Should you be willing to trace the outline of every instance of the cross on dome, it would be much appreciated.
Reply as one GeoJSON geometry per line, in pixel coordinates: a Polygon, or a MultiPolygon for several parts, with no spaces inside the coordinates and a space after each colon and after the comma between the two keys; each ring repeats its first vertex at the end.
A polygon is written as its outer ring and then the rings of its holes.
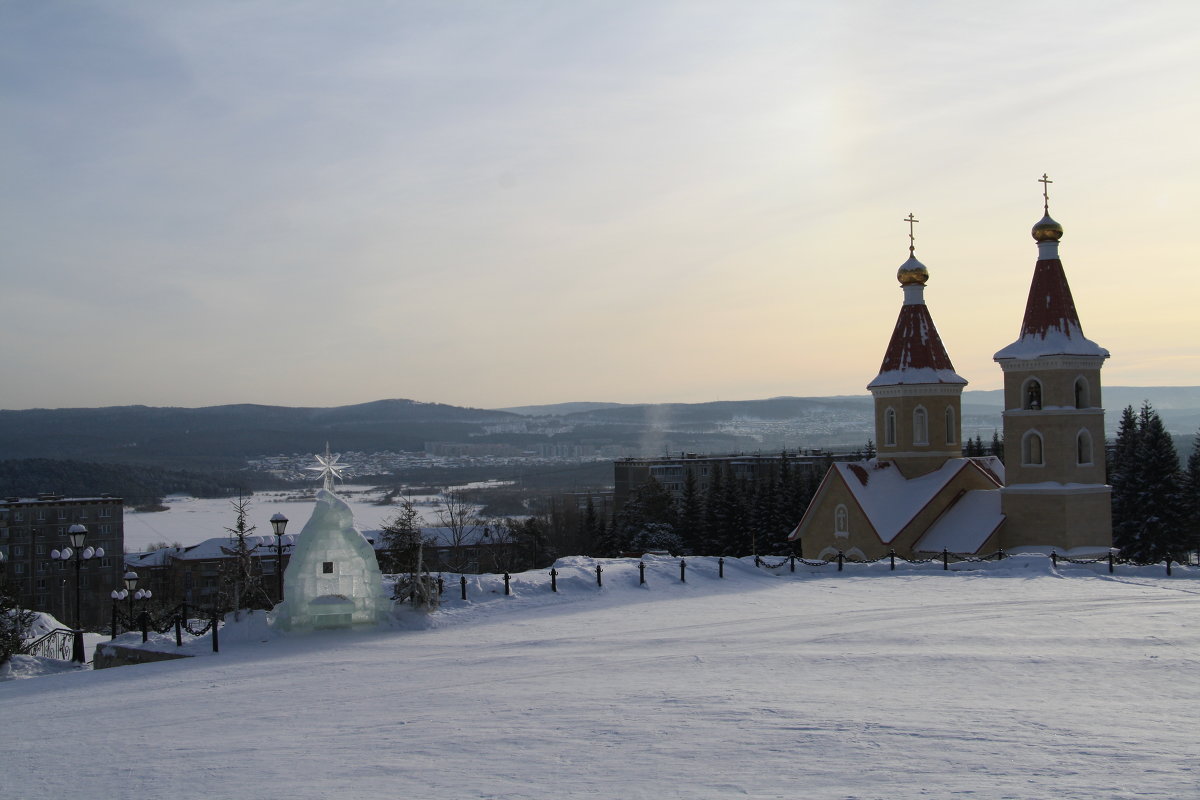
{"type": "Polygon", "coordinates": [[[911,211],[908,216],[903,221],[909,222],[910,256],[915,254],[915,238],[913,224],[919,222],[911,211]]]}
{"type": "Polygon", "coordinates": [[[1043,184],[1044,206],[1044,211],[1048,216],[1048,185],[1053,182],[1045,172],[1042,177],[1037,180],[1043,184]]]}

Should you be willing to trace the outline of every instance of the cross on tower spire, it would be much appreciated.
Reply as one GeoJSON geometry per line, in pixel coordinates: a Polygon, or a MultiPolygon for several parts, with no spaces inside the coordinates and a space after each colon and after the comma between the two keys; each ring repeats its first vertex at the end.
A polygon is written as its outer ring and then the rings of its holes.
{"type": "Polygon", "coordinates": [[[1037,180],[1043,184],[1044,204],[1044,211],[1048,216],[1048,185],[1053,182],[1045,172],[1042,177],[1037,180]]]}
{"type": "Polygon", "coordinates": [[[915,238],[913,224],[919,222],[911,211],[910,214],[903,221],[909,222],[910,234],[909,232],[910,244],[910,256],[915,256],[915,238]]]}

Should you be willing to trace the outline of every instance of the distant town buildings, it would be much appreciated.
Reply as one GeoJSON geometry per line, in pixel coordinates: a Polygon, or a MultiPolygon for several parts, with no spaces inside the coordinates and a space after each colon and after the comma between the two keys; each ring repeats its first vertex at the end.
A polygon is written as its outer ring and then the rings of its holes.
{"type": "Polygon", "coordinates": [[[635,489],[653,478],[678,501],[682,499],[688,474],[692,476],[698,493],[702,495],[708,491],[711,477],[717,467],[736,480],[753,484],[778,479],[783,460],[786,456],[791,467],[803,473],[818,473],[825,470],[831,462],[855,460],[861,457],[861,453],[831,453],[817,448],[772,454],[706,455],[691,453],[651,458],[625,458],[614,462],[614,509],[619,512],[635,489]]]}

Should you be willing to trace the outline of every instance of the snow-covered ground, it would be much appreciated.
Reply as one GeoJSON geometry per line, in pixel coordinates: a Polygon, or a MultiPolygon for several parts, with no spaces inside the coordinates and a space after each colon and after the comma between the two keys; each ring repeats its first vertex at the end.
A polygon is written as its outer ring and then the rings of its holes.
{"type": "Polygon", "coordinates": [[[64,797],[445,798],[1041,798],[1200,798],[1200,736],[1193,711],[1200,700],[1200,572],[1178,566],[1170,579],[1158,568],[1051,568],[1045,558],[1022,557],[978,569],[942,572],[939,564],[890,572],[883,566],[773,573],[729,561],[722,581],[711,559],[690,559],[686,584],[681,584],[675,559],[649,559],[646,586],[638,586],[636,561],[605,561],[604,588],[596,588],[593,562],[583,558],[560,561],[559,594],[551,594],[545,572],[514,576],[514,595],[505,597],[498,576],[471,578],[466,604],[451,584],[444,608],[429,616],[407,611],[396,624],[375,629],[280,637],[256,619],[224,629],[221,652],[179,661],[0,682],[0,798],[57,799],[64,797]]]}

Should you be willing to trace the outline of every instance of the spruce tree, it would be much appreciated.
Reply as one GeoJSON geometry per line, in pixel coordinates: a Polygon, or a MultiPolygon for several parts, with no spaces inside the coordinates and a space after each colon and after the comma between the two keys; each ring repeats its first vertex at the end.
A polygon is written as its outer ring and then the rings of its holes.
{"type": "Polygon", "coordinates": [[[1190,534],[1190,547],[1197,551],[1197,559],[1200,563],[1200,431],[1194,439],[1193,449],[1188,459],[1183,482],[1184,498],[1182,509],[1185,519],[1185,528],[1190,534]]]}
{"type": "Polygon", "coordinates": [[[697,553],[702,537],[703,515],[703,506],[698,487],[697,481],[693,470],[686,468],[683,489],[679,512],[679,526],[678,531],[688,552],[697,553]]]}
{"type": "Polygon", "coordinates": [[[1167,433],[1159,416],[1149,402],[1144,402],[1135,419],[1131,406],[1122,415],[1110,471],[1113,501],[1113,541],[1125,557],[1137,561],[1151,562],[1183,556],[1191,541],[1182,510],[1186,500],[1178,458],[1171,436],[1167,433]]]}

